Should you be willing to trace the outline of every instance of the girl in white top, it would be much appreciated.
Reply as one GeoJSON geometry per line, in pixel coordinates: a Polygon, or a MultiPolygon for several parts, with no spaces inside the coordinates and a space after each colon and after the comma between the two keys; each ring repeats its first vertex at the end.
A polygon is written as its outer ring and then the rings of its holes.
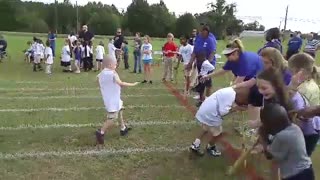
{"type": "Polygon", "coordinates": [[[247,99],[249,93],[249,89],[244,88],[238,89],[234,89],[231,87],[227,87],[217,91],[207,98],[205,100],[201,105],[195,116],[197,121],[199,122],[202,128],[201,134],[195,139],[190,148],[191,150],[199,155],[204,155],[200,148],[201,141],[208,132],[212,136],[207,147],[207,151],[210,155],[215,156],[220,156],[221,152],[215,147],[216,138],[221,135],[222,131],[222,126],[223,116],[224,116],[231,112],[231,109],[238,110],[240,105],[247,105],[248,100],[247,99]],[[235,105],[239,105],[238,107],[235,105]]]}
{"type": "Polygon", "coordinates": [[[141,82],[143,83],[147,83],[148,81],[151,85],[152,83],[151,77],[152,75],[152,71],[151,67],[152,63],[152,46],[150,42],[150,38],[147,34],[144,38],[144,42],[141,47],[142,55],[142,59],[144,66],[144,81],[141,82]]]}
{"type": "Polygon", "coordinates": [[[33,47],[34,49],[34,56],[33,71],[35,72],[37,71],[37,67],[40,71],[42,70],[41,63],[41,54],[43,53],[42,49],[43,51],[42,45],[41,47],[40,41],[39,39],[35,39],[35,42],[33,47]]]}
{"type": "Polygon", "coordinates": [[[46,73],[50,75],[51,74],[52,74],[53,57],[53,53],[51,47],[50,48],[50,43],[48,40],[46,43],[45,53],[43,54],[45,54],[46,62],[46,73]]]}
{"type": "Polygon", "coordinates": [[[69,39],[67,39],[66,38],[65,43],[62,49],[61,56],[61,66],[64,67],[63,73],[64,72],[72,72],[71,65],[71,55],[70,57],[71,53],[69,43],[69,39]]]}
{"type": "Polygon", "coordinates": [[[115,52],[117,49],[114,45],[114,41],[112,38],[109,40],[108,49],[108,54],[112,57],[116,59],[116,55],[115,52]]]}
{"type": "Polygon", "coordinates": [[[113,126],[114,122],[118,117],[118,114],[120,114],[120,122],[121,126],[120,133],[123,136],[127,134],[129,130],[123,118],[122,114],[123,102],[121,99],[121,87],[132,86],[136,86],[139,82],[133,83],[129,83],[121,81],[118,74],[115,70],[117,66],[116,59],[109,55],[103,60],[103,66],[104,68],[97,77],[104,104],[107,112],[107,118],[104,123],[101,129],[97,130],[96,133],[97,144],[104,144],[104,134],[113,126]]]}
{"type": "Polygon", "coordinates": [[[105,54],[105,52],[104,45],[102,41],[101,40],[99,44],[96,48],[96,71],[102,70],[102,64],[103,58],[105,54]]]}
{"type": "Polygon", "coordinates": [[[45,57],[45,53],[44,55],[45,51],[45,47],[41,39],[39,42],[41,51],[40,58],[42,60],[40,60],[42,63],[45,57]]]}

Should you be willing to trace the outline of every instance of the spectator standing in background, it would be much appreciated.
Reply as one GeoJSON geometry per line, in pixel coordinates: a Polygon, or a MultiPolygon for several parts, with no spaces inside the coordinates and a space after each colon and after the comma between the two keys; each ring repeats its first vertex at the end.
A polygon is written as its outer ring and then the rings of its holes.
{"type": "Polygon", "coordinates": [[[88,45],[90,41],[91,43],[94,39],[94,34],[88,30],[88,26],[87,25],[83,25],[82,27],[82,31],[79,32],[79,39],[83,40],[83,41],[87,42],[88,45]]]}
{"type": "Polygon", "coordinates": [[[48,36],[48,40],[50,44],[50,46],[52,50],[53,57],[55,57],[56,42],[56,40],[57,36],[55,32],[54,33],[52,29],[50,32],[49,30],[48,36]]]}
{"type": "Polygon", "coordinates": [[[289,40],[288,45],[288,49],[286,53],[286,57],[287,61],[292,55],[299,53],[300,50],[303,43],[302,39],[300,37],[297,32],[295,32],[292,34],[292,38],[289,40]]]}
{"type": "Polygon", "coordinates": [[[124,35],[123,37],[121,28],[118,28],[116,34],[114,38],[114,45],[116,49],[115,54],[116,52],[116,57],[118,65],[119,66],[121,60],[122,54],[122,50],[121,52],[122,46],[123,41],[124,43],[124,35]]]}
{"type": "Polygon", "coordinates": [[[134,53],[134,68],[133,73],[137,73],[137,72],[141,73],[141,49],[142,43],[141,39],[140,34],[141,33],[137,32],[134,40],[134,50],[133,55],[134,53]]]}

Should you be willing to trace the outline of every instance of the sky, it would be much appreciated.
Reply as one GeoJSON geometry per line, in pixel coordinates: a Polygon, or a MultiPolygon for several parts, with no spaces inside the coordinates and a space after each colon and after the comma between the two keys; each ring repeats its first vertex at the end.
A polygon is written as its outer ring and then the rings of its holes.
{"type": "MultiPolygon", "coordinates": [[[[319,13],[320,1],[318,0],[249,0],[227,0],[228,3],[237,3],[237,12],[236,14],[238,18],[243,20],[246,23],[251,22],[257,20],[263,25],[267,28],[275,27],[279,27],[281,21],[281,30],[284,25],[284,21],[286,6],[289,5],[287,29],[295,30],[299,30],[303,32],[320,32],[320,15],[319,13]]],[[[186,12],[193,13],[199,13],[203,12],[207,10],[207,4],[215,0],[164,0],[165,3],[170,11],[178,14],[182,14],[186,12]]],[[[108,4],[114,4],[117,8],[121,8],[126,10],[127,6],[133,1],[131,0],[99,0],[103,3],[108,4]]],[[[78,5],[83,5],[90,1],[100,1],[98,0],[78,0],[78,5]]],[[[50,3],[55,1],[53,0],[32,0],[34,1],[50,3]]],[[[146,0],[151,4],[159,2],[161,0],[146,0]]],[[[74,4],[77,0],[69,0],[74,4]]],[[[63,2],[63,0],[58,0],[59,2],[63,2]]]]}

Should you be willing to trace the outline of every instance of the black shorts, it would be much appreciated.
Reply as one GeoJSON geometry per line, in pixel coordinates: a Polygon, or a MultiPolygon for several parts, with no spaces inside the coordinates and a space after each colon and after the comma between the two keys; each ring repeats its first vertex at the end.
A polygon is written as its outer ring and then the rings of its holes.
{"type": "Polygon", "coordinates": [[[104,60],[100,59],[96,59],[97,62],[102,62],[104,60]]]}
{"type": "Polygon", "coordinates": [[[250,91],[248,99],[248,103],[253,106],[256,107],[262,107],[263,105],[263,96],[259,91],[257,86],[255,84],[254,86],[250,88],[250,91]]]}
{"type": "Polygon", "coordinates": [[[291,177],[282,179],[283,180],[315,180],[314,169],[313,171],[312,164],[309,168],[305,169],[301,172],[296,175],[295,175],[291,177]]]}
{"type": "Polygon", "coordinates": [[[61,61],[61,66],[66,67],[70,66],[71,64],[71,62],[65,62],[61,61]]]}

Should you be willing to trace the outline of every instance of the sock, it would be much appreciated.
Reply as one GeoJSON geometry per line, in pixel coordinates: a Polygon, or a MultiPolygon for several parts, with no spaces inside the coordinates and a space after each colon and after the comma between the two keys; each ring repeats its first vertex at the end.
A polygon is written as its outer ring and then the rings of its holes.
{"type": "Polygon", "coordinates": [[[103,136],[105,132],[101,130],[100,132],[103,136]]]}
{"type": "Polygon", "coordinates": [[[121,131],[123,131],[127,128],[126,127],[124,124],[121,128],[121,131]]]}
{"type": "Polygon", "coordinates": [[[201,140],[197,138],[198,139],[194,139],[196,140],[192,143],[197,147],[199,147],[201,143],[201,140]]]}

